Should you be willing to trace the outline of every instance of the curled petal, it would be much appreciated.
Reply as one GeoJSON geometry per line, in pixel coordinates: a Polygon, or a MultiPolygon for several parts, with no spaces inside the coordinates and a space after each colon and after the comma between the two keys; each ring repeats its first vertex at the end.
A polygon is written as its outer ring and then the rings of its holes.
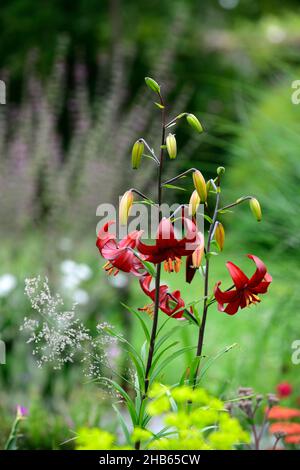
{"type": "Polygon", "coordinates": [[[261,259],[254,255],[248,254],[248,258],[252,259],[256,265],[257,268],[255,272],[249,281],[248,286],[252,288],[252,287],[256,287],[263,279],[267,272],[267,269],[265,265],[262,261],[261,259]]]}
{"type": "Polygon", "coordinates": [[[245,287],[246,286],[248,282],[248,278],[247,277],[240,268],[230,261],[226,263],[226,266],[228,270],[237,289],[241,289],[245,287]]]}
{"type": "Polygon", "coordinates": [[[116,236],[108,232],[109,226],[115,223],[115,222],[111,220],[104,224],[104,226],[99,230],[97,238],[96,244],[101,254],[101,251],[104,245],[110,240],[115,240],[116,236]]]}
{"type": "Polygon", "coordinates": [[[232,301],[235,300],[236,297],[238,293],[237,290],[233,290],[222,292],[219,287],[219,286],[221,283],[222,282],[218,282],[215,286],[214,291],[215,297],[218,302],[223,303],[227,303],[232,301]]]}
{"type": "Polygon", "coordinates": [[[141,236],[143,232],[144,231],[140,231],[134,230],[134,231],[130,233],[119,242],[119,247],[121,248],[128,247],[135,248],[137,243],[137,241],[141,236]]]}
{"type": "Polygon", "coordinates": [[[226,313],[230,315],[232,315],[236,314],[240,306],[240,300],[238,297],[238,299],[230,303],[229,302],[227,306],[223,311],[226,313]]]}
{"type": "Polygon", "coordinates": [[[255,287],[250,290],[255,294],[263,294],[267,292],[269,286],[272,281],[272,277],[270,274],[266,273],[266,274],[262,282],[261,282],[255,287]]]}

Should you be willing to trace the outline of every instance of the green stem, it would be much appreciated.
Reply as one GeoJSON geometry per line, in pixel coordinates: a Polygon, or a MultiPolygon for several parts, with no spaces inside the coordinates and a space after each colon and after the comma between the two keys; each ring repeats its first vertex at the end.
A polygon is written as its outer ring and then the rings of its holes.
{"type": "Polygon", "coordinates": [[[13,424],[10,434],[6,443],[4,447],[4,450],[9,450],[10,448],[11,443],[16,439],[17,435],[17,431],[18,425],[20,421],[20,419],[18,418],[16,418],[13,424]]]}
{"type": "MultiPolygon", "coordinates": [[[[152,364],[155,346],[155,342],[156,338],[158,322],[159,306],[159,291],[160,287],[161,267],[161,263],[158,263],[156,268],[155,289],[155,295],[154,312],[152,328],[150,340],[149,349],[146,368],[145,374],[144,395],[141,402],[141,408],[146,397],[149,386],[149,374],[152,364]]],[[[159,221],[161,221],[162,217],[160,208],[162,203],[162,178],[163,160],[165,140],[165,121],[166,117],[165,112],[165,106],[161,94],[159,94],[160,101],[162,106],[162,125],[161,146],[160,157],[158,169],[158,185],[157,183],[158,199],[159,221]]],[[[140,441],[135,442],[135,448],[136,450],[140,449],[140,441]]]]}
{"type": "MultiPolygon", "coordinates": [[[[209,279],[210,256],[209,255],[211,243],[214,231],[215,224],[217,220],[219,203],[220,201],[220,179],[218,176],[217,181],[217,194],[215,207],[211,225],[210,225],[206,250],[206,264],[204,284],[204,293],[203,310],[202,319],[199,331],[198,342],[196,356],[201,357],[202,353],[204,337],[207,318],[207,314],[210,303],[208,301],[209,279]]],[[[195,388],[199,371],[200,361],[196,369],[194,377],[194,388],[195,388]]]]}
{"type": "Polygon", "coordinates": [[[191,168],[178,175],[162,183],[162,186],[172,183],[185,176],[191,172],[197,171],[196,170],[196,168],[191,168]]]}
{"type": "Polygon", "coordinates": [[[252,196],[247,196],[243,197],[234,202],[219,209],[218,208],[218,212],[220,212],[236,206],[248,200],[250,200],[254,197],[252,196]]]}

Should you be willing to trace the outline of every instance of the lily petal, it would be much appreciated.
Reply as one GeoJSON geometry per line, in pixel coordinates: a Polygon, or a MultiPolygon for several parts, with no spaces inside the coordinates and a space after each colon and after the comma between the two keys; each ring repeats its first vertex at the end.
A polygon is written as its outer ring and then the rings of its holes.
{"type": "Polygon", "coordinates": [[[230,274],[235,285],[238,290],[244,287],[248,282],[248,278],[243,272],[240,268],[230,261],[226,263],[226,266],[230,274]]]}
{"type": "Polygon", "coordinates": [[[223,291],[222,292],[219,288],[219,284],[220,286],[221,282],[218,282],[215,286],[214,290],[214,294],[216,299],[219,303],[226,303],[231,302],[235,299],[238,294],[237,290],[223,291]]]}
{"type": "Polygon", "coordinates": [[[266,266],[265,265],[260,258],[254,255],[248,254],[248,258],[253,260],[256,265],[257,269],[253,275],[249,280],[248,285],[250,288],[255,287],[261,282],[266,274],[267,270],[266,266]]]}

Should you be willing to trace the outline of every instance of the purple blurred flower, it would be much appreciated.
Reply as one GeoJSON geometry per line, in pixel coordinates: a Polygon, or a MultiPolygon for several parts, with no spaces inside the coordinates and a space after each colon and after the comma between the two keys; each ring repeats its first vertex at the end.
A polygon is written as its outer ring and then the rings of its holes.
{"type": "Polygon", "coordinates": [[[28,417],[28,409],[25,407],[21,405],[17,405],[17,418],[20,419],[24,419],[27,415],[28,417]]]}

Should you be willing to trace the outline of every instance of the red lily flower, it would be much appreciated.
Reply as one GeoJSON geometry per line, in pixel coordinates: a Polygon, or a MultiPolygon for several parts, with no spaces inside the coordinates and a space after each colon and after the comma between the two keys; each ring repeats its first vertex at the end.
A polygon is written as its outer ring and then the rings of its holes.
{"type": "Polygon", "coordinates": [[[225,312],[230,315],[234,315],[238,310],[261,301],[257,294],[263,294],[267,292],[268,287],[272,280],[271,275],[267,273],[267,269],[264,263],[257,256],[249,254],[248,257],[253,260],[257,268],[253,276],[249,280],[248,278],[241,269],[231,262],[227,262],[226,265],[229,272],[235,285],[235,289],[223,292],[219,288],[220,282],[217,283],[214,289],[215,298],[218,303],[218,307],[219,311],[225,312]],[[223,304],[227,304],[226,308],[223,304]]]}
{"type": "Polygon", "coordinates": [[[139,240],[137,242],[137,248],[142,254],[146,256],[146,260],[155,264],[165,261],[164,266],[166,271],[171,272],[173,271],[178,272],[180,268],[181,258],[183,256],[187,256],[193,253],[200,242],[196,225],[190,220],[186,218],[182,218],[187,228],[186,236],[180,240],[176,239],[173,226],[170,220],[171,219],[163,218],[159,224],[156,239],[156,243],[153,245],[147,245],[139,240]]]}
{"type": "MultiPolygon", "coordinates": [[[[159,308],[165,313],[169,316],[171,316],[174,318],[182,318],[185,310],[179,310],[184,308],[185,304],[182,298],[179,289],[173,292],[169,292],[169,287],[166,285],[161,285],[159,289],[159,308]]],[[[156,289],[151,289],[150,286],[152,279],[152,275],[146,275],[140,280],[140,284],[142,289],[147,296],[150,297],[153,302],[143,308],[139,308],[140,311],[145,311],[150,314],[152,314],[155,300],[156,289]]]]}
{"type": "Polygon", "coordinates": [[[119,270],[139,276],[143,275],[145,272],[144,268],[141,262],[133,252],[132,249],[136,248],[137,241],[143,232],[136,230],[130,233],[119,242],[116,241],[115,235],[108,232],[109,226],[115,223],[114,221],[108,221],[100,230],[98,234],[96,245],[98,247],[100,254],[109,261],[104,265],[104,269],[110,274],[118,275],[119,270]]]}

